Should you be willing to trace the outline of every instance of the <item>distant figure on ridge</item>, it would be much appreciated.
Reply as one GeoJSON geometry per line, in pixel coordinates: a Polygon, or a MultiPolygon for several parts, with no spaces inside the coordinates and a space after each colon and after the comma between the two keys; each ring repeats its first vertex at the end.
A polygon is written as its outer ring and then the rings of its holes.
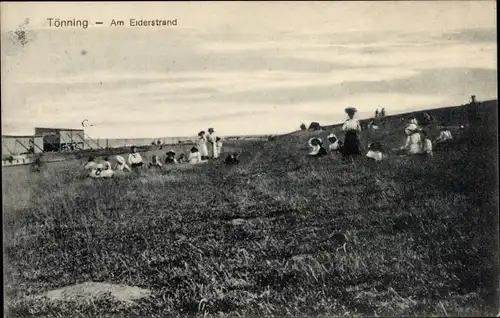
{"type": "Polygon", "coordinates": [[[346,132],[345,134],[344,141],[341,151],[344,159],[352,158],[355,156],[361,155],[361,148],[360,141],[358,135],[361,130],[360,122],[353,117],[357,111],[355,107],[350,107],[345,109],[345,111],[349,118],[345,122],[342,127],[342,130],[346,132]]]}
{"type": "Polygon", "coordinates": [[[199,148],[197,148],[200,154],[201,158],[201,160],[207,160],[208,158],[207,138],[205,135],[205,131],[200,131],[198,134],[197,147],[199,148]]]}
{"type": "Polygon", "coordinates": [[[386,108],[382,108],[382,111],[381,109],[379,117],[384,118],[386,116],[385,109],[386,108]]]}
{"type": "Polygon", "coordinates": [[[379,111],[377,107],[375,114],[375,118],[378,118],[379,116],[379,111]]]}
{"type": "Polygon", "coordinates": [[[480,104],[481,103],[477,102],[476,97],[477,96],[473,95],[471,97],[471,102],[466,106],[468,126],[474,130],[478,128],[477,126],[480,124],[479,108],[480,104]]]}

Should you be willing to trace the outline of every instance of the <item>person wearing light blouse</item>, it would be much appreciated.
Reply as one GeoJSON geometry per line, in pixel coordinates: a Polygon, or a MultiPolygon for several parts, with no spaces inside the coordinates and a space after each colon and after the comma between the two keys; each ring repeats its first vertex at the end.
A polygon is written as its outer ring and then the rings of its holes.
{"type": "Polygon", "coordinates": [[[201,157],[201,160],[207,160],[208,158],[208,150],[207,143],[208,141],[204,131],[200,131],[198,134],[197,147],[201,157]]]}
{"type": "Polygon", "coordinates": [[[349,118],[343,123],[342,129],[345,133],[344,142],[342,148],[342,154],[344,159],[350,158],[361,155],[361,149],[359,137],[358,135],[361,130],[361,126],[359,120],[355,119],[354,116],[357,111],[354,107],[350,107],[345,109],[345,111],[349,118]]]}
{"type": "Polygon", "coordinates": [[[131,154],[129,154],[128,161],[128,162],[130,166],[133,170],[137,170],[138,168],[143,166],[143,163],[142,158],[140,154],[136,152],[136,148],[137,147],[133,146],[131,148],[131,154]]]}
{"type": "Polygon", "coordinates": [[[202,159],[202,157],[199,151],[196,147],[192,147],[188,158],[188,162],[193,165],[202,164],[207,162],[207,160],[206,159],[202,159]]]}
{"type": "Polygon", "coordinates": [[[118,171],[126,171],[131,172],[131,171],[130,167],[126,164],[125,159],[121,156],[116,156],[116,162],[117,160],[116,169],[118,171]]]}
{"type": "Polygon", "coordinates": [[[406,150],[407,150],[409,154],[413,155],[417,154],[421,154],[424,152],[423,145],[422,134],[421,136],[422,129],[418,126],[418,122],[412,115],[408,119],[408,124],[405,129],[405,133],[407,136],[406,140],[405,145],[400,148],[406,150]]]}

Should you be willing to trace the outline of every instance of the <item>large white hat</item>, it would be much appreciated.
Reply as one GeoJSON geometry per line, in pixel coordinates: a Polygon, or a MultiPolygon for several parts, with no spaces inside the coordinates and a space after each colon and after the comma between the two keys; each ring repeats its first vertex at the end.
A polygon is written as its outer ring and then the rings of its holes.
{"type": "Polygon", "coordinates": [[[315,140],[316,140],[320,143],[318,144],[322,144],[322,142],[321,138],[317,137],[312,137],[314,138],[309,139],[309,144],[311,147],[315,147],[316,146],[311,143],[315,140]]]}
{"type": "Polygon", "coordinates": [[[117,162],[121,164],[125,164],[125,159],[121,156],[116,156],[116,158],[117,162]]]}

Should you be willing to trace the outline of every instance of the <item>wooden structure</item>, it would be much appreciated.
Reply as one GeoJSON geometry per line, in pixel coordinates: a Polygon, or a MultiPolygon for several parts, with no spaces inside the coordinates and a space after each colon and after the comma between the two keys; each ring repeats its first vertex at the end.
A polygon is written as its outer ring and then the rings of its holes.
{"type": "Polygon", "coordinates": [[[3,135],[2,138],[2,157],[23,155],[30,154],[43,153],[43,136],[36,136],[3,135]]]}
{"type": "Polygon", "coordinates": [[[75,151],[82,150],[88,148],[93,148],[89,145],[85,146],[90,142],[85,139],[84,129],[75,129],[53,128],[43,128],[35,127],[35,136],[43,136],[43,152],[60,152],[75,151]]]}

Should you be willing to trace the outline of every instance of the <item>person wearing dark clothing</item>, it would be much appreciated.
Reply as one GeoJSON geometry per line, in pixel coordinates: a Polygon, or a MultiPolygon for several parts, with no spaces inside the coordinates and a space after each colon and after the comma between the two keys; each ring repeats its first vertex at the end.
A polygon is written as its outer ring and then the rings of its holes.
{"type": "Polygon", "coordinates": [[[39,156],[37,156],[32,164],[32,171],[36,172],[40,172],[42,164],[41,155],[39,156]]]}
{"type": "Polygon", "coordinates": [[[224,161],[224,164],[229,165],[235,165],[239,164],[239,154],[237,153],[232,153],[234,154],[229,154],[224,161]]]}
{"type": "Polygon", "coordinates": [[[166,153],[165,164],[177,164],[177,161],[175,157],[175,153],[174,151],[170,151],[166,153]]]}
{"type": "Polygon", "coordinates": [[[354,118],[354,114],[358,111],[355,108],[351,107],[345,110],[349,118],[344,122],[342,129],[345,133],[344,142],[341,151],[344,159],[351,157],[357,156],[361,155],[361,147],[359,137],[358,135],[361,130],[360,124],[358,120],[354,118]]]}

